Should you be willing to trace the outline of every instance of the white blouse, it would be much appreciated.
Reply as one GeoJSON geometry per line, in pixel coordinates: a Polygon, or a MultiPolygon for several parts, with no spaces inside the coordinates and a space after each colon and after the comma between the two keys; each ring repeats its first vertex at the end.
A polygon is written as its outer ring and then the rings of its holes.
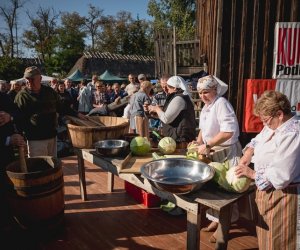
{"type": "Polygon", "coordinates": [[[259,187],[263,184],[262,179],[266,182],[270,182],[275,189],[282,189],[286,187],[291,183],[300,182],[300,121],[294,116],[275,130],[272,130],[266,126],[264,128],[246,147],[250,147],[254,148],[254,154],[251,161],[254,163],[254,168],[256,172],[256,183],[260,189],[265,189],[259,187]]]}
{"type": "Polygon", "coordinates": [[[210,105],[205,105],[201,111],[200,118],[199,128],[200,128],[202,134],[202,138],[205,143],[207,142],[220,132],[233,132],[233,136],[228,140],[221,145],[226,146],[234,144],[238,141],[239,131],[239,127],[237,119],[234,111],[232,106],[225,98],[221,97],[217,97],[210,105]]]}

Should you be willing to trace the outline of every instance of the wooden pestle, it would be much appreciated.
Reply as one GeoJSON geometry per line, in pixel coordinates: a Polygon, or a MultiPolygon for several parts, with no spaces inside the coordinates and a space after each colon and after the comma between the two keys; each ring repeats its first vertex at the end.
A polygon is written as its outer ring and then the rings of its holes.
{"type": "Polygon", "coordinates": [[[27,173],[28,171],[25,157],[24,148],[25,147],[19,147],[19,159],[21,171],[24,173],[27,173]]]}

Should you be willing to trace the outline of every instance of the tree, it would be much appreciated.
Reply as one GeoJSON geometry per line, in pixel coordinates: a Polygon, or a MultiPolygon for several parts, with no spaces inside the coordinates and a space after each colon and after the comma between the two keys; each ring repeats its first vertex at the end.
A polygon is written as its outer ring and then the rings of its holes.
{"type": "Polygon", "coordinates": [[[97,50],[105,52],[124,54],[154,55],[153,54],[152,30],[149,22],[142,20],[141,21],[138,17],[135,21],[132,17],[130,12],[122,11],[117,13],[116,17],[110,16],[104,19],[103,18],[102,31],[97,36],[97,41],[96,46],[97,50]]]}
{"type": "Polygon", "coordinates": [[[19,0],[10,0],[9,2],[10,6],[0,6],[0,14],[4,19],[4,23],[7,25],[8,33],[0,33],[0,45],[1,51],[3,56],[8,56],[12,58],[16,55],[14,54],[16,53],[18,57],[18,35],[17,14],[17,10],[22,7],[23,7],[23,3],[19,0]]]}
{"type": "Polygon", "coordinates": [[[24,72],[24,68],[26,67],[22,60],[18,58],[13,58],[5,56],[1,57],[0,58],[0,79],[9,80],[20,78],[20,76],[22,76],[24,72]]]}
{"type": "Polygon", "coordinates": [[[27,14],[31,22],[31,29],[25,31],[23,37],[24,37],[23,41],[26,47],[33,49],[38,53],[42,60],[46,62],[48,58],[51,59],[51,56],[55,53],[55,49],[57,41],[57,29],[56,22],[60,14],[56,14],[53,8],[51,9],[49,8],[43,9],[40,7],[37,12],[37,17],[32,16],[32,14],[28,13],[27,14]]]}
{"type": "Polygon", "coordinates": [[[149,28],[149,23],[141,20],[138,17],[137,20],[133,21],[128,27],[129,31],[127,35],[125,36],[124,40],[123,49],[123,53],[127,54],[148,55],[153,55],[152,37],[152,33],[150,29],[149,28]]]}
{"type": "Polygon", "coordinates": [[[168,28],[176,27],[176,34],[179,40],[189,40],[194,39],[195,29],[195,0],[162,0],[158,1],[154,0],[150,0],[148,6],[148,14],[154,18],[154,29],[159,31],[168,28]]]}
{"type": "Polygon", "coordinates": [[[90,4],[89,3],[89,8],[88,15],[85,19],[85,23],[86,31],[91,37],[92,44],[91,45],[91,49],[94,50],[95,48],[95,38],[99,29],[103,23],[103,18],[102,13],[103,15],[103,10],[96,7],[90,4]]]}
{"type": "Polygon", "coordinates": [[[61,18],[61,26],[57,28],[57,41],[55,50],[56,52],[50,61],[51,61],[48,66],[48,72],[58,72],[65,74],[69,71],[74,64],[81,56],[85,48],[84,39],[86,35],[83,30],[84,22],[85,22],[84,18],[80,16],[76,11],[72,13],[62,13],[61,18]]]}
{"type": "Polygon", "coordinates": [[[117,34],[116,19],[112,16],[108,16],[103,19],[102,28],[102,32],[100,32],[96,35],[95,48],[97,51],[104,52],[116,53],[120,53],[119,42],[120,39],[117,34]]]}

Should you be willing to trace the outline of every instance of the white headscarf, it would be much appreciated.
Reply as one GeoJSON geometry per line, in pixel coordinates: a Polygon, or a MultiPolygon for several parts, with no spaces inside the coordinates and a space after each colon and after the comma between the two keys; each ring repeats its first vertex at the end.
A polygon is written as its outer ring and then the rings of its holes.
{"type": "Polygon", "coordinates": [[[190,92],[185,80],[182,77],[178,76],[173,76],[168,79],[167,84],[171,86],[176,88],[181,89],[185,92],[183,92],[184,95],[188,95],[191,96],[190,93],[190,92]]]}
{"type": "Polygon", "coordinates": [[[197,91],[199,91],[207,89],[211,89],[216,88],[217,90],[217,95],[220,96],[224,95],[227,91],[228,89],[228,85],[221,80],[215,76],[211,75],[207,76],[206,76],[199,79],[197,85],[197,91]]]}

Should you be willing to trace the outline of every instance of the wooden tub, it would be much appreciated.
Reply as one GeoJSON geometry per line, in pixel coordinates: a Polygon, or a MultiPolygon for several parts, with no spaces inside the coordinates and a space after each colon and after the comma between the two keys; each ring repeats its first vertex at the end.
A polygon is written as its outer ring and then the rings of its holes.
{"type": "Polygon", "coordinates": [[[94,116],[89,118],[99,123],[103,125],[102,126],[95,124],[95,126],[81,126],[74,123],[76,122],[71,121],[67,125],[69,134],[73,147],[91,149],[89,148],[94,148],[94,143],[100,140],[109,139],[120,139],[124,134],[128,133],[129,127],[129,123],[128,119],[119,117],[105,116],[94,116]]]}

